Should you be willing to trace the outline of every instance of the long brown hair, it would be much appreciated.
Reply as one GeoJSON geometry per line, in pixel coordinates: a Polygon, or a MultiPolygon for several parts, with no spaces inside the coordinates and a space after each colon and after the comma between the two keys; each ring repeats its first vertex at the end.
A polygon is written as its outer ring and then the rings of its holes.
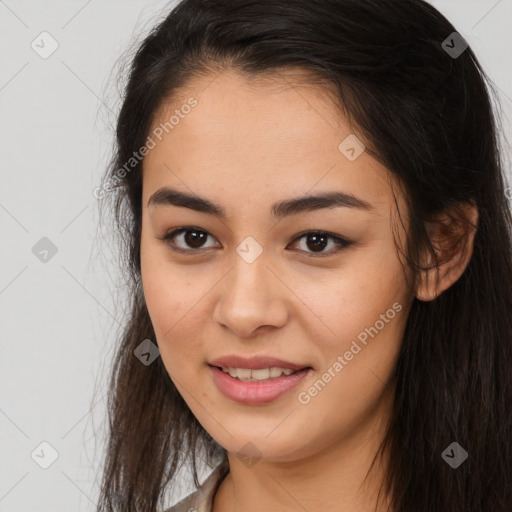
{"type": "Polygon", "coordinates": [[[142,292],[140,268],[142,160],[126,166],[135,151],[145,145],[156,111],[173,92],[197,74],[230,68],[254,75],[282,67],[299,68],[335,87],[346,112],[355,120],[369,142],[369,150],[398,177],[407,194],[409,222],[407,265],[419,273],[419,248],[429,244],[425,223],[456,202],[475,202],[480,213],[472,258],[459,280],[433,302],[413,301],[396,370],[397,384],[392,423],[382,446],[389,446],[391,457],[385,485],[392,495],[394,512],[511,511],[512,505],[512,274],[511,213],[506,194],[498,131],[490,97],[492,87],[470,47],[455,57],[441,43],[457,30],[430,4],[420,0],[286,0],[183,0],[141,42],[131,62],[117,124],[115,153],[102,183],[101,208],[115,220],[130,306],[118,337],[108,397],[109,433],[98,511],[128,511],[155,512],[163,506],[182,462],[190,461],[196,486],[198,482],[196,463],[203,448],[208,465],[215,456],[227,454],[200,425],[176,389],[159,358],[145,366],[133,353],[145,339],[157,343],[142,292]],[[468,452],[469,457],[459,468],[453,470],[440,455],[455,440],[468,452]]]}

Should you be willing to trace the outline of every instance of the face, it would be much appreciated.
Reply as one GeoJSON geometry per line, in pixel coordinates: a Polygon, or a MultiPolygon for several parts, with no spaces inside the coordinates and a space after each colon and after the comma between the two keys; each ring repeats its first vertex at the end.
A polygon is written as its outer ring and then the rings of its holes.
{"type": "MultiPolygon", "coordinates": [[[[320,452],[359,432],[390,409],[384,386],[391,381],[412,297],[394,246],[393,226],[403,240],[404,232],[396,213],[389,171],[368,154],[354,139],[344,140],[356,132],[321,88],[286,81],[277,76],[267,82],[250,80],[230,70],[217,75],[193,79],[154,119],[150,147],[143,164],[143,203],[141,249],[142,280],[145,297],[165,369],[195,416],[210,435],[229,452],[242,452],[250,445],[263,460],[290,461],[320,452]],[[294,366],[299,372],[274,378],[263,368],[294,366]],[[228,355],[251,359],[261,371],[248,374],[248,361],[215,361],[228,355]],[[246,368],[232,377],[215,366],[246,368]],[[304,197],[330,195],[331,200],[295,201],[304,197]],[[269,378],[268,382],[242,382],[236,377],[269,378]],[[179,193],[200,197],[203,202],[183,198],[179,193]]],[[[402,195],[397,197],[403,217],[405,210],[402,195]]]]}

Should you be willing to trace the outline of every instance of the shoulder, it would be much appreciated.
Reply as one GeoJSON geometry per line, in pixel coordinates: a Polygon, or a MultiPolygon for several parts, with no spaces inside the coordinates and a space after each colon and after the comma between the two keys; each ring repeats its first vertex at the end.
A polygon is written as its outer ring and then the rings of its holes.
{"type": "Polygon", "coordinates": [[[225,460],[220,463],[197,489],[197,490],[187,496],[171,507],[165,510],[164,512],[211,512],[213,497],[219,485],[229,471],[229,465],[227,460],[225,460]]]}

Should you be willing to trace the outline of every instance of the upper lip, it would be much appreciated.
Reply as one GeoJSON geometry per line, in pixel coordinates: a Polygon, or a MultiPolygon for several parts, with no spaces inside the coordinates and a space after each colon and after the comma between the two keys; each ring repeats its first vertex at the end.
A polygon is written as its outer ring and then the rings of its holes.
{"type": "Polygon", "coordinates": [[[308,365],[298,364],[268,356],[255,356],[248,358],[235,355],[229,355],[231,356],[220,357],[209,362],[210,365],[220,367],[238,368],[247,369],[260,369],[273,367],[277,367],[286,369],[299,370],[310,367],[308,365]]]}

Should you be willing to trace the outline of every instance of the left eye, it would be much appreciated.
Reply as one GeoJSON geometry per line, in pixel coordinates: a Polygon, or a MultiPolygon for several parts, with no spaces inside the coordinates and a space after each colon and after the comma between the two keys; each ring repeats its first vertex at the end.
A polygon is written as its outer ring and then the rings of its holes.
{"type": "MultiPolygon", "coordinates": [[[[346,247],[350,246],[352,242],[336,235],[321,231],[308,231],[298,235],[292,242],[292,244],[306,238],[305,246],[310,249],[313,248],[311,253],[305,250],[301,251],[306,253],[312,257],[322,257],[337,253],[346,247]],[[328,240],[333,241],[334,248],[329,251],[320,252],[328,245],[328,240]]],[[[165,235],[160,239],[167,241],[169,246],[173,251],[183,253],[192,253],[205,248],[203,244],[207,239],[211,235],[206,231],[199,228],[189,227],[175,229],[165,235]],[[190,249],[178,246],[174,241],[175,238],[184,234],[182,241],[190,247],[190,249]]],[[[206,247],[207,250],[212,247],[206,247]]]]}
{"type": "Polygon", "coordinates": [[[315,249],[312,253],[305,252],[312,257],[323,257],[338,253],[343,249],[351,245],[352,242],[336,235],[321,231],[308,231],[297,236],[293,242],[296,242],[306,238],[306,247],[315,249]],[[316,249],[321,250],[327,245],[329,240],[333,241],[334,249],[319,253],[316,249]]]}

